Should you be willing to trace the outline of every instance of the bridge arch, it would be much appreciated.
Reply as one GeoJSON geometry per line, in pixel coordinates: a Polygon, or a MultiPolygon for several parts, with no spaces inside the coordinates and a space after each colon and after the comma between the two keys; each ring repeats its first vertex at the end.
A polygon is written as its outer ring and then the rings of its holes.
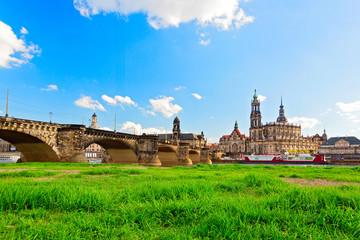
{"type": "Polygon", "coordinates": [[[30,133],[27,133],[9,130],[0,129],[0,138],[10,143],[16,147],[23,155],[20,161],[27,162],[60,162],[60,155],[58,150],[51,143],[47,142],[43,136],[37,136],[39,137],[34,136],[30,133]]]}
{"type": "Polygon", "coordinates": [[[158,157],[160,161],[162,166],[168,167],[177,166],[178,164],[177,151],[176,147],[168,145],[159,145],[158,148],[158,157]]]}
{"type": "Polygon", "coordinates": [[[189,151],[189,157],[192,161],[193,165],[195,165],[199,163],[200,163],[200,152],[199,150],[191,149],[189,151]]]}
{"type": "Polygon", "coordinates": [[[136,149],[129,143],[124,140],[102,139],[96,139],[84,145],[84,149],[85,149],[92,144],[95,143],[99,145],[105,149],[105,151],[109,154],[110,158],[105,161],[109,163],[120,164],[138,164],[138,158],[136,154],[136,149]]]}

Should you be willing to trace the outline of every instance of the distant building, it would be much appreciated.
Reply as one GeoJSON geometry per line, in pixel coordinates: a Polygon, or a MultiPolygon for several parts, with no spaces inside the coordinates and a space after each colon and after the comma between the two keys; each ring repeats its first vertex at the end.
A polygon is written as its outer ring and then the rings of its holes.
{"type": "Polygon", "coordinates": [[[15,152],[18,150],[14,147],[16,146],[14,146],[10,143],[1,139],[0,140],[0,152],[15,152]]]}
{"type": "Polygon", "coordinates": [[[97,159],[104,158],[106,154],[106,153],[105,149],[98,144],[94,143],[90,145],[85,149],[85,157],[91,159],[97,159]]]}
{"type": "Polygon", "coordinates": [[[262,124],[262,117],[260,109],[260,102],[255,88],[255,91],[251,105],[249,137],[242,135],[238,129],[238,125],[236,121],[233,132],[229,135],[225,135],[220,138],[219,145],[211,148],[212,152],[221,152],[226,155],[231,156],[237,156],[240,154],[280,154],[280,151],[285,150],[291,153],[312,152],[317,153],[320,145],[327,140],[327,135],[325,129],[322,137],[318,134],[308,137],[303,137],[301,134],[301,125],[289,123],[285,115],[285,111],[282,99],[282,97],[279,111],[279,115],[276,120],[276,122],[273,122],[262,124]]]}
{"type": "Polygon", "coordinates": [[[190,147],[193,148],[198,148],[205,147],[206,145],[206,140],[205,140],[203,132],[202,131],[200,135],[198,135],[194,133],[181,133],[180,125],[180,121],[178,117],[176,116],[173,122],[173,129],[172,134],[159,134],[160,141],[166,143],[177,143],[181,142],[185,143],[189,143],[190,147]]]}
{"type": "Polygon", "coordinates": [[[319,152],[320,154],[324,154],[329,157],[330,157],[335,160],[354,159],[359,159],[360,161],[360,140],[357,138],[353,136],[346,136],[344,137],[334,137],[330,138],[322,144],[319,148],[319,152]]]}
{"type": "Polygon", "coordinates": [[[288,123],[281,97],[281,103],[278,117],[276,122],[262,124],[261,120],[262,118],[260,108],[260,102],[255,88],[255,91],[251,105],[252,109],[250,117],[250,138],[247,142],[247,152],[251,154],[279,154],[281,150],[286,150],[290,152],[317,152],[319,146],[322,142],[327,140],[326,132],[320,137],[318,134],[311,137],[302,137],[301,132],[301,126],[299,125],[288,123]]]}
{"type": "Polygon", "coordinates": [[[242,154],[246,154],[246,139],[247,139],[244,134],[241,134],[238,128],[238,124],[236,120],[235,124],[234,129],[230,135],[224,135],[220,138],[219,142],[218,149],[219,150],[224,153],[228,156],[234,157],[238,157],[242,154]]]}

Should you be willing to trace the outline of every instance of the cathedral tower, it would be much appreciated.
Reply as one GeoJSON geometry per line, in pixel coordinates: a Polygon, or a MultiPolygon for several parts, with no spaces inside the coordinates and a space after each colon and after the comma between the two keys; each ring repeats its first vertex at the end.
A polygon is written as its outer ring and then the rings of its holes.
{"type": "Polygon", "coordinates": [[[260,105],[260,101],[258,100],[258,96],[255,88],[255,91],[252,102],[251,104],[252,108],[250,119],[250,128],[256,128],[261,127],[261,118],[260,105]]]}
{"type": "Polygon", "coordinates": [[[253,140],[259,140],[263,138],[263,133],[261,120],[260,103],[258,96],[255,88],[254,96],[253,94],[253,99],[251,105],[252,108],[250,118],[250,138],[253,140]]]}

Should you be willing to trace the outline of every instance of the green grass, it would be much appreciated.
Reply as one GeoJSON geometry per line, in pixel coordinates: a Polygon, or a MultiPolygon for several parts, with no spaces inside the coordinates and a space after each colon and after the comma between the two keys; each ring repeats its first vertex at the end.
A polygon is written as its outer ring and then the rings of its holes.
{"type": "Polygon", "coordinates": [[[345,185],[334,187],[303,187],[292,185],[282,180],[282,178],[326,179],[336,181],[360,182],[360,168],[330,167],[253,166],[235,165],[197,165],[190,168],[183,167],[138,169],[120,165],[96,165],[49,163],[20,164],[1,165],[0,169],[30,169],[16,172],[0,172],[0,239],[7,239],[235,239],[360,239],[360,185],[345,185]],[[81,170],[81,173],[71,174],[61,170],[81,170]],[[52,179],[42,181],[38,179],[47,177],[52,179]]]}

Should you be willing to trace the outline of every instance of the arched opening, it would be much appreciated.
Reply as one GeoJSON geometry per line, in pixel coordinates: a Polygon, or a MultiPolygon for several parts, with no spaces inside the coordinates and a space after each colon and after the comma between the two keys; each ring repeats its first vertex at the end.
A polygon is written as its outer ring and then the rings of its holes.
{"type": "Polygon", "coordinates": [[[176,154],[176,150],[172,147],[168,146],[160,146],[162,145],[158,146],[158,157],[161,162],[161,165],[165,167],[177,166],[178,164],[178,159],[176,154]]]}
{"type": "Polygon", "coordinates": [[[195,165],[197,164],[200,163],[200,151],[195,150],[191,149],[189,151],[189,157],[192,161],[194,166],[195,165]]]}
{"type": "Polygon", "coordinates": [[[22,154],[21,161],[24,162],[59,162],[61,161],[57,153],[53,150],[51,146],[39,139],[35,137],[28,134],[14,131],[6,130],[0,130],[0,138],[10,143],[16,147],[22,154]]]}
{"type": "Polygon", "coordinates": [[[112,140],[105,139],[101,140],[96,140],[90,143],[86,146],[86,148],[92,144],[95,143],[99,145],[103,148],[104,148],[107,153],[109,157],[105,159],[105,162],[109,163],[120,164],[138,164],[138,159],[136,154],[133,148],[127,143],[123,141],[117,140],[112,140]]]}

